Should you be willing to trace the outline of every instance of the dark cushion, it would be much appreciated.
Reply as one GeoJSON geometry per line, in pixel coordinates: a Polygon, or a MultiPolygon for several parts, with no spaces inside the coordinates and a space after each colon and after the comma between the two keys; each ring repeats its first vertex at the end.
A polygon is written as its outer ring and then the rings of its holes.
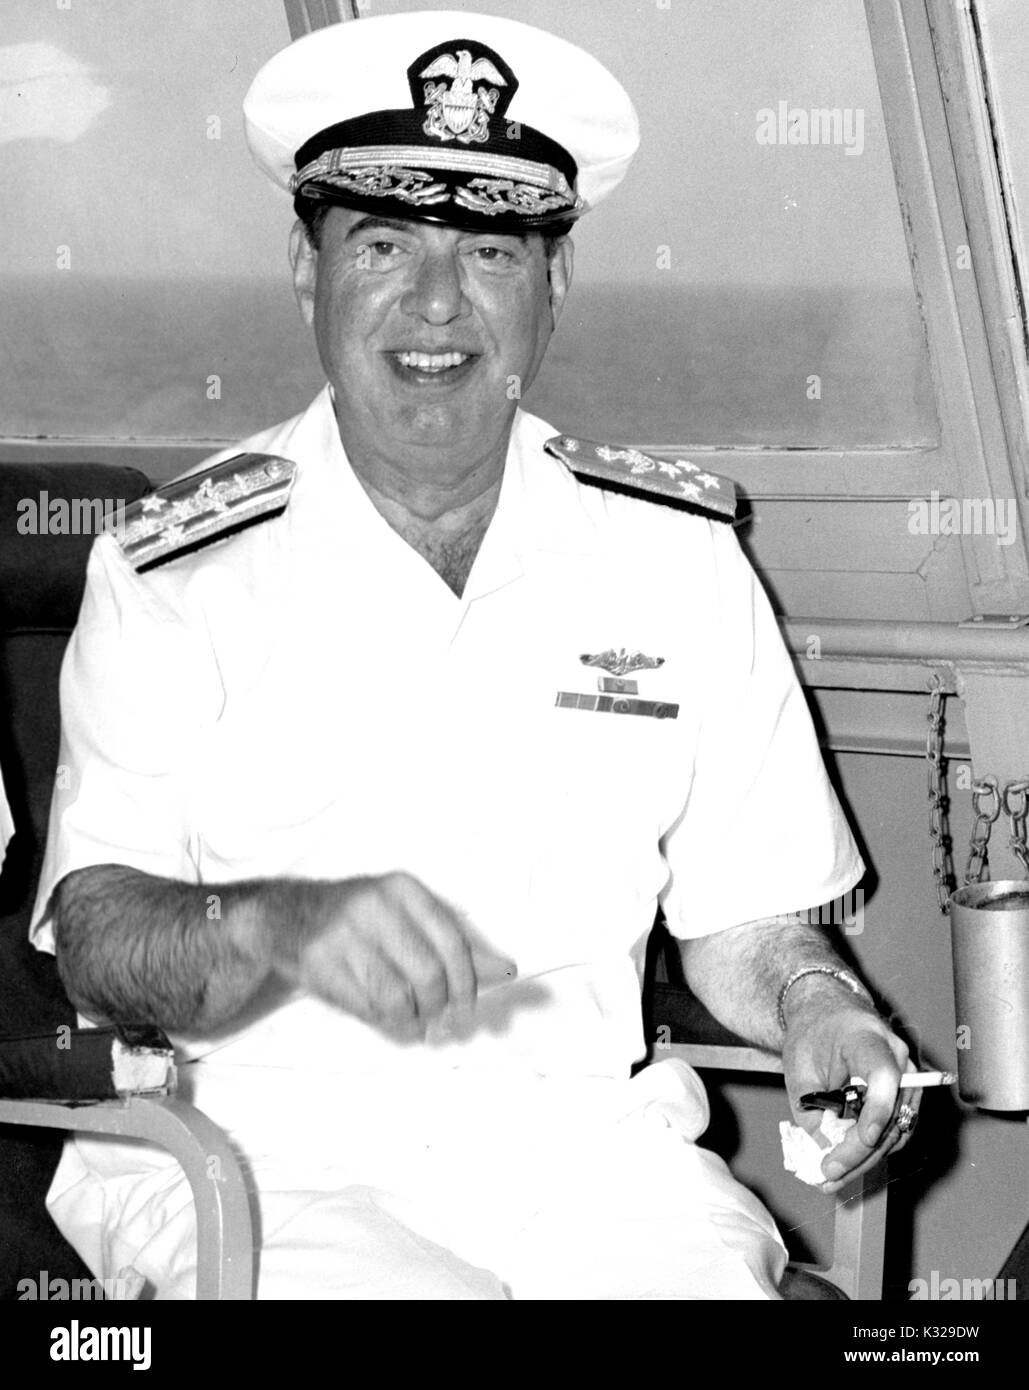
{"type": "Polygon", "coordinates": [[[642,1005],[645,1034],[649,1042],[680,1043],[745,1047],[750,1045],[718,1021],[691,991],[684,977],[678,943],[668,931],[663,914],[659,908],[648,942],[642,1005]]]}
{"type": "Polygon", "coordinates": [[[667,1043],[688,1043],[718,1046],[749,1047],[748,1043],[717,1020],[685,984],[674,984],[654,982],[649,993],[648,1024],[648,1038],[660,1037],[667,1043]]]}
{"type": "Polygon", "coordinates": [[[98,464],[0,464],[0,770],[17,831],[0,879],[0,932],[6,933],[11,915],[21,916],[30,909],[46,831],[51,788],[59,750],[58,681],[62,656],[81,604],[88,555],[95,538],[94,512],[70,512],[66,521],[86,531],[81,534],[53,534],[50,504],[99,501],[124,505],[151,490],[147,477],[136,469],[98,464]]]}
{"type": "Polygon", "coordinates": [[[97,501],[112,508],[131,502],[152,489],[145,475],[134,468],[97,464],[0,464],[0,632],[20,627],[72,629],[83,593],[86,560],[96,533],[97,510],[92,504],[97,501]],[[68,503],[67,518],[50,509],[52,504],[68,503]],[[63,523],[80,533],[64,534],[54,530],[63,523]]]}
{"type": "Polygon", "coordinates": [[[5,865],[0,880],[0,913],[13,911],[30,886],[28,875],[38,871],[37,851],[45,841],[52,785],[59,752],[59,717],[58,684],[62,659],[69,638],[67,631],[0,633],[0,763],[6,795],[17,831],[9,853],[15,862],[5,865]]]}
{"type": "MultiPolygon", "coordinates": [[[[54,533],[49,505],[52,501],[127,503],[151,490],[146,476],[134,469],[93,464],[0,464],[0,770],[16,828],[0,873],[0,1034],[44,1030],[75,1022],[74,1012],[62,989],[53,958],[33,950],[26,936],[45,844],[50,794],[59,751],[58,679],[62,657],[81,602],[88,554],[94,540],[95,510],[69,509],[67,519],[79,534],[54,533]]],[[[0,1125],[0,1301],[18,1298],[17,1285],[23,1277],[38,1280],[44,1268],[52,1278],[80,1279],[89,1273],[53,1226],[43,1203],[64,1139],[59,1132],[0,1125]]]]}

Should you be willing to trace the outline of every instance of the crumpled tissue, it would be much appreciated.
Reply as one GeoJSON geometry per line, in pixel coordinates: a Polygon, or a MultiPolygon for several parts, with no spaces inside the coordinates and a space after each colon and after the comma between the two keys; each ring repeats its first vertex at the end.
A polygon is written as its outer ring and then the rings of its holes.
{"type": "Polygon", "coordinates": [[[805,1129],[788,1121],[782,1121],[779,1125],[783,1151],[784,1169],[795,1174],[799,1180],[809,1185],[818,1186],[828,1181],[821,1169],[826,1155],[836,1148],[856,1122],[854,1118],[844,1119],[825,1109],[822,1114],[818,1131],[827,1142],[823,1145],[805,1129]]]}

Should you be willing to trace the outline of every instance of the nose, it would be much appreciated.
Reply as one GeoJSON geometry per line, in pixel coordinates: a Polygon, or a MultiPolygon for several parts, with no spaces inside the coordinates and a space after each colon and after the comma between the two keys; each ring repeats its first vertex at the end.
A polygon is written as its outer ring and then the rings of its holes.
{"type": "Polygon", "coordinates": [[[464,293],[460,261],[456,251],[448,246],[424,248],[414,272],[414,277],[401,302],[401,308],[406,313],[415,315],[434,325],[444,325],[464,316],[470,311],[470,304],[464,293]]]}

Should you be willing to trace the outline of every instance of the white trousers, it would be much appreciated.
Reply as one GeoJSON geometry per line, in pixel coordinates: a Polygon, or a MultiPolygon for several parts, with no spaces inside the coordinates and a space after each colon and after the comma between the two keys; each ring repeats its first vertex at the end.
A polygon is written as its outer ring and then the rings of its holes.
{"type": "MultiPolygon", "coordinates": [[[[322,1089],[317,1117],[310,1116],[310,1096],[275,1097],[244,1143],[232,1119],[250,1109],[248,1091],[260,1078],[208,1067],[195,1098],[230,1130],[248,1170],[257,1230],[259,1299],[508,1300],[773,1299],[787,1258],[772,1219],[761,1203],[734,1180],[721,1160],[693,1143],[708,1123],[707,1099],[695,1071],[670,1059],[643,1071],[632,1082],[594,1084],[582,1104],[579,1085],[536,1082],[527,1089],[454,1081],[411,1114],[412,1096],[393,1109],[380,1094],[373,1120],[356,1104],[337,1113],[322,1089]]],[[[99,1278],[114,1278],[128,1265],[143,1274],[161,1299],[191,1298],[195,1288],[195,1221],[189,1189],[177,1166],[143,1146],[85,1139],[68,1145],[49,1200],[56,1222],[99,1278]]],[[[260,1092],[268,1101],[267,1077],[261,1077],[260,1092]]]]}

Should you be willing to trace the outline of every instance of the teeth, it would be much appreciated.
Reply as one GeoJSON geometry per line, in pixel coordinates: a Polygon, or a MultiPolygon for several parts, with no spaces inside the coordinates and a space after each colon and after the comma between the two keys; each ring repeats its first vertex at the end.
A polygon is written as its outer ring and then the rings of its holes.
{"type": "Polygon", "coordinates": [[[397,354],[399,362],[406,367],[413,368],[423,372],[437,372],[460,365],[468,358],[469,354],[458,352],[449,352],[441,354],[432,354],[410,351],[397,354]]]}

